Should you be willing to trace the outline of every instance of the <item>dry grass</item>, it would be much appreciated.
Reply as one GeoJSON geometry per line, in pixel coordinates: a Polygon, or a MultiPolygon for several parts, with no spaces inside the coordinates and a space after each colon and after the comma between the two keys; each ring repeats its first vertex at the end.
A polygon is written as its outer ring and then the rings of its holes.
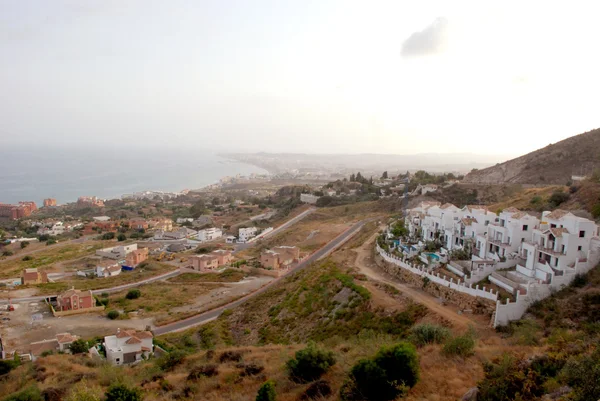
{"type": "Polygon", "coordinates": [[[219,282],[238,282],[242,280],[246,275],[246,273],[239,271],[231,269],[227,269],[221,273],[207,273],[203,274],[193,273],[185,273],[175,277],[166,280],[173,283],[186,283],[219,282]]]}
{"type": "Polygon", "coordinates": [[[568,187],[562,186],[548,186],[544,187],[527,188],[519,192],[505,200],[488,205],[489,210],[496,211],[512,207],[523,210],[532,210],[536,205],[531,203],[532,199],[537,196],[541,198],[543,204],[552,194],[552,193],[558,190],[562,190],[568,193],[568,187]]]}

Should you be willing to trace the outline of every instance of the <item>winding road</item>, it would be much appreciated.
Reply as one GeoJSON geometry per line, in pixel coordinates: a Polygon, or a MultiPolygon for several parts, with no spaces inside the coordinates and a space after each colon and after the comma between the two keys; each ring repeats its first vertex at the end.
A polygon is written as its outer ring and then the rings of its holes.
{"type": "Polygon", "coordinates": [[[240,299],[225,305],[197,315],[166,325],[158,327],[153,331],[156,336],[185,330],[189,328],[209,322],[217,318],[224,310],[233,308],[242,304],[248,300],[263,293],[282,279],[291,275],[305,268],[311,264],[326,257],[341,246],[359,231],[369,220],[363,220],[355,224],[328,243],[323,247],[309,256],[292,269],[285,275],[273,281],[256,291],[240,299]]]}

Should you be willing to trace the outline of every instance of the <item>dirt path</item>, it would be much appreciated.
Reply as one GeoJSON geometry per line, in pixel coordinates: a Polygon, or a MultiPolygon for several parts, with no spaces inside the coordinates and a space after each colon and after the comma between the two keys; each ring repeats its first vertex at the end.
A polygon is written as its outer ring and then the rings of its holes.
{"type": "Polygon", "coordinates": [[[359,268],[360,272],[364,274],[370,279],[391,285],[416,302],[424,305],[442,317],[449,320],[458,326],[466,328],[470,325],[477,325],[476,321],[472,320],[465,316],[457,314],[454,308],[440,304],[436,298],[420,290],[386,277],[386,274],[381,272],[376,268],[368,260],[373,249],[373,244],[378,234],[379,228],[362,246],[353,249],[356,253],[355,266],[359,268]]]}

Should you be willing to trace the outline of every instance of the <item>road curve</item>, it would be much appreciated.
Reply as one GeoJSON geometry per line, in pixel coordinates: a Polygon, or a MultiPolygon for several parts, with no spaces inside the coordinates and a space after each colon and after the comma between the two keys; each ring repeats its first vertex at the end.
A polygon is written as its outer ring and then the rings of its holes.
{"type": "Polygon", "coordinates": [[[250,299],[263,293],[273,285],[282,279],[291,275],[300,270],[304,269],[312,263],[322,259],[326,257],[346,242],[362,228],[367,220],[356,223],[324,246],[309,256],[291,270],[285,275],[273,281],[256,291],[240,299],[225,305],[173,323],[158,327],[154,330],[154,334],[158,336],[169,333],[181,331],[199,325],[209,322],[215,319],[226,309],[230,309],[238,306],[250,299]]]}

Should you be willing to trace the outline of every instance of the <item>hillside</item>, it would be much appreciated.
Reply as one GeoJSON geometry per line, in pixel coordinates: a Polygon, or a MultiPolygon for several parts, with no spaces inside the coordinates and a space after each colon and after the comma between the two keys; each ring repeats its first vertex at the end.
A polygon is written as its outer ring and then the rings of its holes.
{"type": "Polygon", "coordinates": [[[475,170],[466,175],[463,182],[467,183],[488,184],[514,183],[521,184],[533,184],[537,185],[556,184],[564,185],[570,180],[572,175],[590,174],[600,167],[600,128],[585,133],[571,137],[515,159],[510,160],[485,169],[475,170]]]}

